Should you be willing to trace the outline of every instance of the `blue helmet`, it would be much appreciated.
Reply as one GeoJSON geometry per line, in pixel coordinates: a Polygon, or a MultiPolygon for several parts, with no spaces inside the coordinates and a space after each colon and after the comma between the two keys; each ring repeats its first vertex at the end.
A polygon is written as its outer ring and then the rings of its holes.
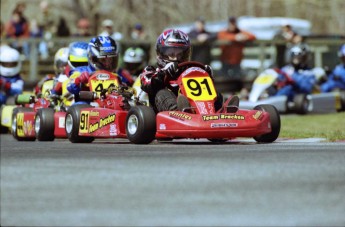
{"type": "Polygon", "coordinates": [[[115,40],[109,36],[97,36],[99,37],[92,38],[89,43],[88,46],[88,52],[89,64],[97,70],[106,70],[112,72],[116,70],[118,63],[118,48],[117,44],[115,40]]]}
{"type": "Polygon", "coordinates": [[[68,63],[72,70],[73,69],[77,67],[84,66],[88,65],[88,57],[87,52],[88,44],[85,42],[72,42],[69,46],[69,50],[68,63]]]}

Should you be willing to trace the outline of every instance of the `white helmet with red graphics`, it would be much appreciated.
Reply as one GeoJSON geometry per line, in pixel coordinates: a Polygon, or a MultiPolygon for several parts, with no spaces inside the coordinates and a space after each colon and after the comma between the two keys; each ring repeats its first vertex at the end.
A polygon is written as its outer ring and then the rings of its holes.
{"type": "Polygon", "coordinates": [[[2,46],[0,49],[0,75],[6,77],[12,77],[18,75],[21,69],[22,64],[21,63],[20,57],[20,53],[15,49],[8,46],[2,46]]]}
{"type": "Polygon", "coordinates": [[[192,49],[190,41],[188,35],[181,31],[176,29],[170,29],[163,32],[158,38],[156,42],[157,63],[159,67],[164,67],[167,63],[171,62],[175,62],[180,63],[190,60],[192,49]]]}

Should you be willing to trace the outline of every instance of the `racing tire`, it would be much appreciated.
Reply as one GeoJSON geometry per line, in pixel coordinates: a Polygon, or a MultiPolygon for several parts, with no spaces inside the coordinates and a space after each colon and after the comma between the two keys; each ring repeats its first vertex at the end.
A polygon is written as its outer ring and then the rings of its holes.
{"type": "Polygon", "coordinates": [[[55,138],[54,133],[55,126],[54,113],[55,113],[54,109],[50,108],[40,108],[42,109],[38,109],[35,118],[35,131],[36,139],[39,141],[54,141],[55,138]]]}
{"type": "Polygon", "coordinates": [[[14,138],[18,141],[34,141],[37,139],[34,137],[27,138],[23,137],[19,137],[17,133],[17,115],[18,113],[27,112],[32,112],[34,111],[33,108],[23,107],[18,107],[14,109],[13,108],[12,118],[11,133],[14,138]]]}
{"type": "Polygon", "coordinates": [[[270,133],[264,134],[259,136],[255,136],[254,138],[257,142],[262,143],[271,143],[275,141],[278,137],[280,132],[281,124],[280,116],[278,110],[272,105],[259,105],[255,107],[254,106],[254,110],[259,110],[264,112],[268,112],[270,117],[271,131],[270,133]]]}
{"type": "Polygon", "coordinates": [[[86,104],[79,104],[81,105],[76,105],[69,107],[69,108],[66,115],[65,126],[66,134],[71,143],[91,143],[94,139],[94,137],[79,136],[78,134],[79,130],[80,118],[80,113],[82,108],[88,108],[93,106],[86,104]]]}
{"type": "Polygon", "coordinates": [[[309,108],[311,104],[309,99],[308,101],[308,99],[306,94],[296,94],[293,101],[294,103],[294,109],[295,113],[303,115],[308,113],[309,112],[309,108]]]}
{"type": "Polygon", "coordinates": [[[157,109],[158,112],[166,111],[177,110],[177,98],[173,92],[167,89],[160,89],[162,90],[158,91],[155,97],[155,105],[157,109]]]}
{"type": "Polygon", "coordinates": [[[149,107],[145,106],[135,106],[130,109],[127,115],[126,120],[126,131],[127,137],[129,141],[135,144],[148,144],[152,142],[155,138],[156,130],[156,115],[153,109],[149,107]]]}

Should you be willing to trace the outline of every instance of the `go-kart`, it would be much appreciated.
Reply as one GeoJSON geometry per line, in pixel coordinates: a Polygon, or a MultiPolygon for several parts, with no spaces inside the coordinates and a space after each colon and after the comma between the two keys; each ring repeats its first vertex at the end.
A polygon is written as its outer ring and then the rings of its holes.
{"type": "MultiPolygon", "coordinates": [[[[260,74],[255,80],[252,86],[251,90],[249,94],[248,100],[241,100],[240,107],[246,109],[252,109],[255,105],[266,104],[274,105],[280,113],[295,113],[299,114],[316,113],[328,113],[333,112],[340,111],[345,109],[345,92],[341,92],[319,93],[315,92],[311,94],[305,94],[299,93],[295,94],[292,101],[289,101],[287,96],[275,96],[278,89],[278,73],[273,69],[267,69],[260,74]]],[[[283,87],[285,85],[280,84],[279,87],[283,87]]]]}
{"type": "Polygon", "coordinates": [[[90,143],[96,138],[126,138],[125,129],[125,121],[128,110],[130,107],[129,101],[133,102],[136,105],[146,105],[146,102],[141,103],[138,97],[133,101],[133,89],[121,86],[120,82],[117,76],[112,73],[102,70],[100,71],[96,71],[89,79],[90,91],[81,91],[79,94],[79,99],[84,101],[97,103],[96,107],[86,104],[72,105],[67,111],[65,123],[65,128],[68,139],[73,143],[90,143]]]}
{"type": "Polygon", "coordinates": [[[280,115],[274,106],[270,105],[258,105],[252,110],[239,109],[237,105],[233,105],[233,97],[229,97],[223,104],[219,110],[215,110],[215,102],[217,95],[212,79],[206,71],[204,65],[197,62],[185,62],[178,65],[177,75],[179,75],[175,80],[165,77],[171,86],[179,86],[179,94],[177,98],[177,110],[157,112],[151,107],[145,106],[135,106],[130,109],[127,115],[125,125],[127,137],[132,143],[139,144],[146,144],[150,143],[156,138],[160,140],[179,138],[205,138],[213,142],[224,142],[230,139],[238,137],[252,137],[258,142],[265,142],[269,143],[274,141],[278,138],[280,130],[280,115]]]}

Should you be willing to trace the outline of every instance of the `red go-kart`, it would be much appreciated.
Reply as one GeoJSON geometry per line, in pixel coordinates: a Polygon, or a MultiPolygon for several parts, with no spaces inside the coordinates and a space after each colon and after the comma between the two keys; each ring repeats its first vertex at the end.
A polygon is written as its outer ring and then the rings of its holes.
{"type": "MultiPolygon", "coordinates": [[[[94,73],[89,79],[90,90],[95,92],[82,91],[79,95],[80,100],[97,102],[97,108],[88,104],[75,104],[68,109],[65,122],[65,129],[69,140],[73,143],[90,143],[96,138],[126,138],[125,127],[125,120],[130,106],[128,102],[134,94],[127,87],[121,87],[120,82],[116,74],[101,70],[94,73]]],[[[138,99],[135,105],[140,105],[140,101],[138,99]]]]}
{"type": "Polygon", "coordinates": [[[219,110],[215,110],[215,102],[217,95],[212,79],[205,70],[204,65],[197,62],[186,62],[178,65],[178,79],[173,81],[166,78],[171,86],[179,86],[179,94],[177,98],[177,102],[178,110],[170,111],[163,111],[156,114],[152,108],[145,106],[135,106],[130,109],[126,118],[126,133],[128,138],[132,143],[139,144],[147,144],[151,142],[155,139],[194,138],[206,138],[213,142],[224,142],[230,139],[238,137],[252,137],[258,142],[262,142],[269,143],[274,141],[278,138],[280,130],[280,115],[274,106],[270,105],[259,105],[250,110],[238,109],[238,105],[232,105],[232,97],[229,97],[219,110]]]}

